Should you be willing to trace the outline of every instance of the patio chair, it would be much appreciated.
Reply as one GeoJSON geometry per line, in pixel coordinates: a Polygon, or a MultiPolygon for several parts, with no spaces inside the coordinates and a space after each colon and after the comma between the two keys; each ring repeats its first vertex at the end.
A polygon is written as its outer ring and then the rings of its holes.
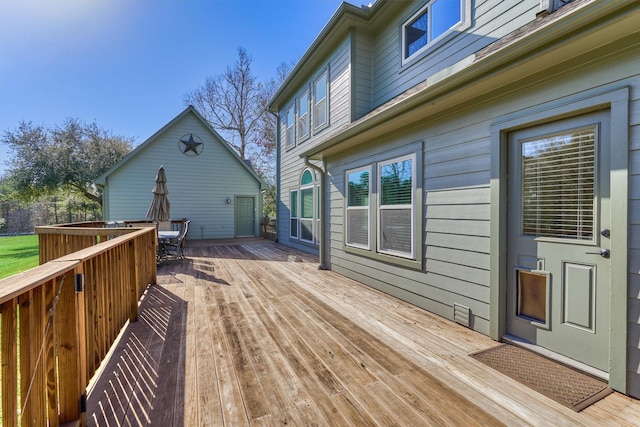
{"type": "Polygon", "coordinates": [[[187,234],[190,221],[186,220],[183,225],[177,238],[173,239],[168,239],[162,243],[162,249],[165,255],[174,257],[181,260],[185,258],[183,251],[183,245],[187,234]]]}

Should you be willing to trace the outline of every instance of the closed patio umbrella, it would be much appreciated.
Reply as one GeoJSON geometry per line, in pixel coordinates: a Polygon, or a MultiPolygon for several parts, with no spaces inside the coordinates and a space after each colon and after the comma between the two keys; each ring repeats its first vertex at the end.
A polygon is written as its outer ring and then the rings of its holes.
{"type": "Polygon", "coordinates": [[[154,195],[150,206],[146,215],[147,218],[153,221],[160,222],[168,221],[170,218],[170,204],[167,197],[168,191],[166,185],[166,174],[163,166],[161,166],[156,174],[155,185],[152,191],[154,195]]]}

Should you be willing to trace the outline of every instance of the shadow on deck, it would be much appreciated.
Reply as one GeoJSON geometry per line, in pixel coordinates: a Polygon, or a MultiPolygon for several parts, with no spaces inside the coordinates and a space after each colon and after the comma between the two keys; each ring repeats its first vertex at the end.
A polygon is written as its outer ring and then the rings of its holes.
{"type": "Polygon", "coordinates": [[[640,402],[615,393],[577,414],[474,360],[468,354],[497,345],[487,337],[331,272],[317,269],[317,257],[263,240],[249,240],[224,244],[193,243],[186,249],[187,261],[170,263],[158,269],[158,285],[149,287],[141,302],[139,321],[128,325],[88,398],[87,424],[95,426],[133,425],[184,426],[289,425],[404,425],[631,425],[640,418],[640,402]]]}
{"type": "Polygon", "coordinates": [[[106,365],[98,374],[99,376],[90,393],[88,401],[88,424],[99,426],[130,425],[156,425],[160,426],[183,425],[184,379],[185,375],[184,340],[186,333],[186,322],[187,306],[186,302],[161,286],[150,286],[144,295],[139,308],[139,321],[128,324],[106,365]]]}

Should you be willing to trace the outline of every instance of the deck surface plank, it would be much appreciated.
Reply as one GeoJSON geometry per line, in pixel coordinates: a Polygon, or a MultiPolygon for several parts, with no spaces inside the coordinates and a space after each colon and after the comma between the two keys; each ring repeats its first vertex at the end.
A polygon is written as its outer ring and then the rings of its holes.
{"type": "Polygon", "coordinates": [[[615,393],[577,414],[474,360],[468,354],[497,345],[487,337],[335,273],[317,269],[318,257],[264,240],[239,240],[230,242],[188,245],[184,262],[171,262],[158,269],[158,284],[148,288],[140,304],[140,321],[128,325],[90,390],[88,405],[88,425],[238,426],[313,425],[325,426],[504,425],[637,425],[640,415],[640,401],[615,393]]]}

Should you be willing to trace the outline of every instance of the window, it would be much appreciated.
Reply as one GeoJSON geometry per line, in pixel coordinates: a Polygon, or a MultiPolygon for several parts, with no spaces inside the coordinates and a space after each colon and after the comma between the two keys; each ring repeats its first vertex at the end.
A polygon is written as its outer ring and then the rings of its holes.
{"type": "Polygon", "coordinates": [[[290,192],[290,237],[294,238],[298,238],[298,190],[294,190],[290,192]]]}
{"type": "Polygon", "coordinates": [[[313,176],[309,170],[305,170],[303,173],[300,184],[300,239],[309,242],[313,242],[314,230],[314,189],[313,176]]]}
{"type": "Polygon", "coordinates": [[[309,92],[307,89],[298,99],[298,103],[297,136],[298,140],[303,140],[309,136],[309,92]]]}
{"type": "Polygon", "coordinates": [[[328,124],[328,102],[327,98],[328,92],[328,72],[326,69],[314,82],[313,86],[314,96],[313,122],[314,130],[320,129],[328,124]]]}
{"type": "Polygon", "coordinates": [[[293,104],[287,109],[286,116],[286,145],[289,146],[295,145],[295,109],[293,104]]]}
{"type": "Polygon", "coordinates": [[[469,0],[433,0],[428,3],[408,20],[402,27],[403,51],[403,63],[418,54],[426,50],[428,46],[446,34],[453,28],[463,22],[463,9],[462,5],[469,0]]]}
{"type": "Polygon", "coordinates": [[[305,242],[318,243],[317,229],[319,231],[320,211],[320,196],[319,185],[316,185],[316,181],[313,173],[310,169],[305,169],[302,174],[300,179],[298,188],[291,191],[291,196],[290,200],[291,204],[290,210],[291,214],[291,226],[290,236],[305,242]]]}
{"type": "Polygon", "coordinates": [[[416,184],[414,163],[415,156],[410,156],[379,163],[378,173],[379,177],[378,214],[378,252],[410,258],[414,258],[414,199],[416,184]]]}
{"type": "Polygon", "coordinates": [[[316,212],[317,210],[316,221],[316,244],[320,245],[320,235],[321,229],[320,225],[321,217],[321,196],[320,185],[316,185],[316,195],[317,193],[316,201],[317,207],[316,212]]]}
{"type": "Polygon", "coordinates": [[[346,172],[347,189],[346,212],[346,244],[349,246],[360,247],[365,249],[369,249],[370,211],[370,194],[371,188],[370,184],[371,172],[371,167],[362,169],[349,171],[346,172]]]}
{"type": "Polygon", "coordinates": [[[596,127],[592,127],[526,141],[521,144],[522,180],[522,233],[527,236],[568,239],[589,241],[593,240],[595,224],[594,207],[596,180],[596,127]]]}

